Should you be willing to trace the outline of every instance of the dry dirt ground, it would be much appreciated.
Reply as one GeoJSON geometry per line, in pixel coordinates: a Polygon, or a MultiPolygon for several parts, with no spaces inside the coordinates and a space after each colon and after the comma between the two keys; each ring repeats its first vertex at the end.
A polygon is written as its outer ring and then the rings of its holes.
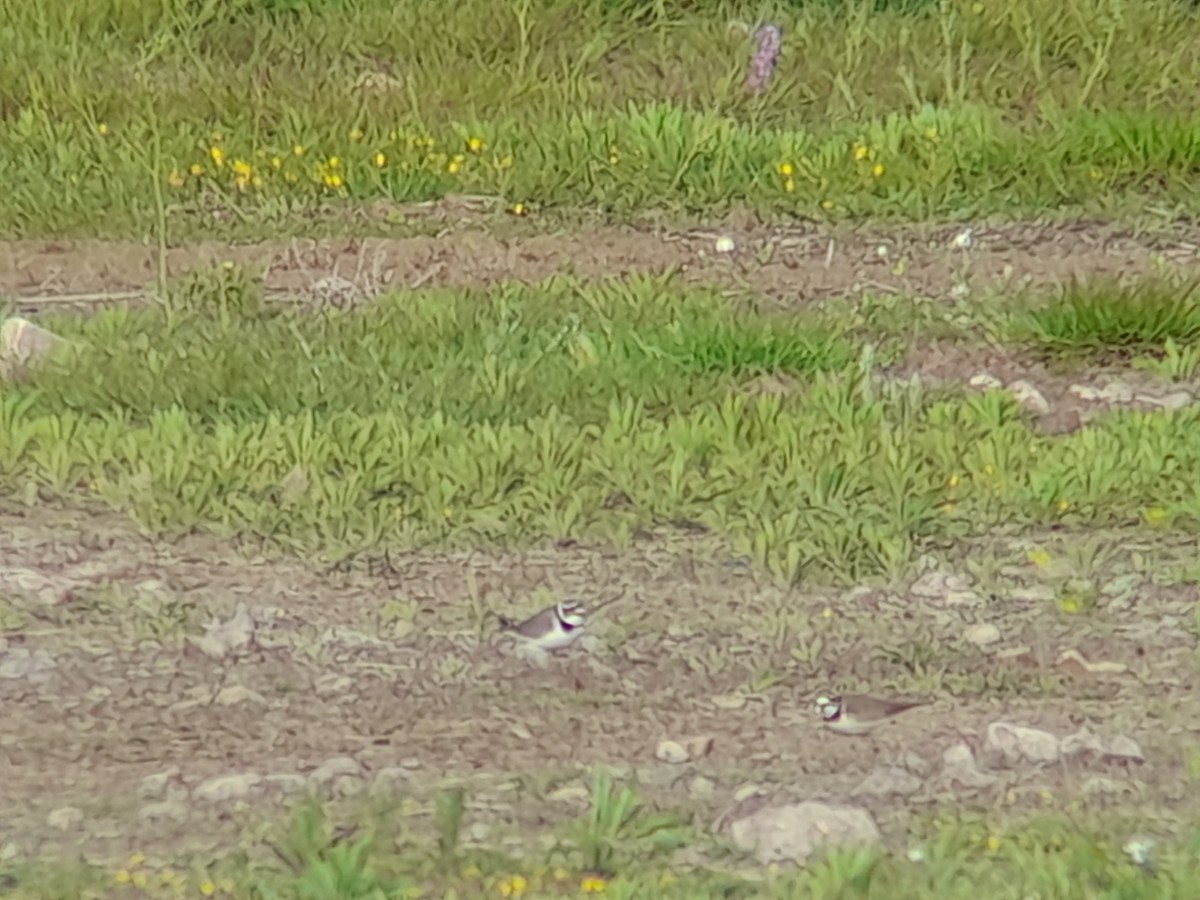
{"type": "MultiPolygon", "coordinates": [[[[159,858],[231,847],[256,815],[277,814],[283,796],[311,788],[332,796],[418,797],[452,776],[470,784],[467,842],[529,846],[520,831],[554,826],[586,810],[587,767],[600,762],[637,775],[652,798],[708,821],[753,787],[848,799],[872,809],[887,835],[900,839],[913,815],[940,807],[1132,809],[1168,833],[1197,809],[1195,782],[1200,778],[1195,546],[1119,533],[1037,535],[1054,559],[1077,560],[1102,590],[1083,616],[1064,616],[1057,601],[1066,570],[1030,564],[1031,536],[1002,536],[925,561],[917,583],[841,592],[788,591],[769,585],[709,536],[664,532],[646,536],[628,553],[572,544],[518,554],[410,554],[330,570],[197,536],[168,544],[143,537],[118,515],[8,505],[0,515],[0,861],[65,855],[110,862],[137,850],[159,858]],[[487,611],[532,612],[538,590],[587,598],[623,597],[600,613],[588,642],[541,665],[518,656],[498,637],[487,611]],[[898,719],[876,737],[846,738],[815,728],[812,700],[830,687],[924,696],[936,702],[898,719]],[[1061,738],[1086,729],[1103,739],[1049,761],[1026,759],[989,726],[998,721],[1040,728],[1061,738]],[[692,750],[685,762],[657,758],[664,739],[692,750]]],[[[775,245],[767,263],[713,255],[711,236],[611,231],[502,240],[478,233],[386,242],[179,248],[170,253],[174,273],[203,258],[270,263],[269,287],[294,292],[338,268],[348,278],[361,258],[383,255],[390,284],[468,284],[547,277],[567,263],[583,277],[680,266],[687,277],[793,300],[843,293],[875,283],[937,295],[950,288],[957,263],[946,235],[837,235],[799,234],[734,234],[745,255],[775,245]],[[883,239],[913,261],[904,277],[893,276],[875,249],[883,239]]],[[[1195,235],[1165,244],[1103,227],[978,229],[971,277],[1055,282],[1078,272],[1130,274],[1151,269],[1159,253],[1186,267],[1196,263],[1195,235]]],[[[0,295],[20,297],[141,290],[153,277],[153,251],[129,244],[0,244],[0,295]]]]}

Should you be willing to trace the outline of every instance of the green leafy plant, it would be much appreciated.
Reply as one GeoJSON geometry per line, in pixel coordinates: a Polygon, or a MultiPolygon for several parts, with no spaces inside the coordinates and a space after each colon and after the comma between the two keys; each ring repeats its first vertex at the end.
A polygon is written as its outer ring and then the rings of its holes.
{"type": "Polygon", "coordinates": [[[321,807],[315,803],[309,803],[299,810],[286,840],[280,844],[270,843],[271,848],[287,868],[285,878],[259,879],[256,890],[263,899],[290,897],[299,900],[389,900],[403,895],[404,885],[387,885],[375,872],[371,864],[375,838],[370,834],[357,835],[355,827],[340,835],[329,827],[321,807]]]}
{"type": "Polygon", "coordinates": [[[685,825],[677,815],[648,810],[634,788],[626,786],[618,788],[606,772],[598,769],[594,775],[590,809],[585,819],[575,827],[575,840],[582,856],[583,869],[606,875],[615,873],[621,866],[646,852],[678,847],[687,841],[685,825]]]}
{"type": "Polygon", "coordinates": [[[1130,284],[1101,280],[1091,281],[1077,280],[1063,288],[1059,297],[1018,317],[1011,328],[1011,337],[1028,341],[1045,350],[1057,353],[1095,354],[1140,351],[1165,345],[1166,341],[1187,345],[1200,341],[1200,297],[1195,296],[1200,282],[1181,283],[1167,279],[1142,279],[1130,284]]]}

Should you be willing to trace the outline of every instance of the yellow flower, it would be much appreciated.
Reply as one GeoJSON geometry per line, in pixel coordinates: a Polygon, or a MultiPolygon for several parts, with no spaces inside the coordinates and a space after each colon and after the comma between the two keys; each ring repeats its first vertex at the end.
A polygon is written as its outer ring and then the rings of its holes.
{"type": "Polygon", "coordinates": [[[193,163],[189,169],[191,175],[198,177],[204,173],[204,168],[202,164],[198,163],[193,163]]]}
{"type": "Polygon", "coordinates": [[[795,180],[789,177],[784,180],[783,187],[785,192],[789,193],[794,192],[795,188],[795,180]]]}
{"type": "Polygon", "coordinates": [[[781,176],[788,178],[794,175],[794,165],[790,162],[784,162],[779,164],[778,171],[781,176]]]}
{"type": "Polygon", "coordinates": [[[185,183],[185,176],[177,169],[172,169],[171,173],[167,176],[167,181],[170,186],[174,188],[181,188],[185,183]]]}
{"type": "Polygon", "coordinates": [[[872,175],[877,178],[881,177],[885,173],[885,168],[881,163],[876,163],[872,168],[872,175]]]}
{"type": "Polygon", "coordinates": [[[221,167],[224,165],[226,156],[225,152],[220,146],[212,146],[210,149],[209,154],[212,161],[217,167],[221,167]]]}
{"type": "Polygon", "coordinates": [[[328,159],[327,166],[331,169],[337,169],[342,166],[342,162],[341,157],[333,156],[328,159]]]}
{"type": "Polygon", "coordinates": [[[335,172],[327,172],[323,174],[322,179],[327,188],[336,189],[342,187],[344,183],[342,176],[335,172]]]}
{"type": "Polygon", "coordinates": [[[1044,549],[1039,547],[1028,551],[1027,558],[1030,563],[1041,568],[1051,565],[1052,558],[1049,552],[1044,549]]]}
{"type": "Polygon", "coordinates": [[[949,488],[957,488],[960,483],[960,476],[957,474],[952,474],[947,481],[949,488]]]}
{"type": "Polygon", "coordinates": [[[231,167],[235,175],[239,178],[248,179],[252,173],[252,166],[246,161],[239,159],[235,159],[231,167]]]}
{"type": "Polygon", "coordinates": [[[522,218],[528,214],[528,210],[525,204],[521,202],[516,202],[510,208],[511,214],[522,218]]]}
{"type": "Polygon", "coordinates": [[[272,156],[270,163],[273,169],[281,169],[283,164],[283,160],[278,156],[272,156]]]}
{"type": "Polygon", "coordinates": [[[1070,502],[1064,499],[1059,501],[1057,508],[1060,513],[1065,513],[1070,507],[1070,502]]]}
{"type": "Polygon", "coordinates": [[[1094,167],[1089,170],[1089,177],[1093,180],[1100,180],[1103,176],[1103,172],[1098,168],[1094,167]]]}
{"type": "Polygon", "coordinates": [[[821,202],[821,208],[826,211],[831,211],[836,208],[836,204],[834,201],[826,199],[821,202]]]}
{"type": "Polygon", "coordinates": [[[97,127],[97,132],[102,136],[106,136],[110,134],[110,127],[105,123],[99,123],[97,127]]]}
{"type": "Polygon", "coordinates": [[[860,144],[856,144],[853,149],[853,156],[856,161],[864,161],[868,156],[870,151],[868,147],[860,144]]]}
{"type": "Polygon", "coordinates": [[[994,475],[996,471],[995,467],[990,463],[983,466],[983,473],[988,476],[994,475]]]}
{"type": "Polygon", "coordinates": [[[988,851],[993,853],[997,852],[1001,844],[1001,840],[999,836],[993,834],[988,836],[987,843],[987,847],[988,851]]]}
{"type": "Polygon", "coordinates": [[[955,504],[951,502],[946,502],[941,507],[942,512],[947,515],[953,514],[956,508],[955,504]]]}
{"type": "Polygon", "coordinates": [[[828,619],[832,618],[833,614],[832,610],[829,606],[825,606],[822,610],[821,614],[822,618],[828,619]]]}
{"type": "Polygon", "coordinates": [[[524,894],[528,886],[527,880],[522,875],[515,875],[503,881],[500,885],[500,892],[503,897],[519,897],[524,894]]]}
{"type": "Polygon", "coordinates": [[[457,159],[450,161],[447,165],[447,172],[452,175],[457,174],[461,171],[462,165],[457,159]]]}
{"type": "Polygon", "coordinates": [[[936,127],[931,126],[924,129],[923,135],[927,141],[936,142],[940,136],[936,127]]]}
{"type": "Polygon", "coordinates": [[[471,137],[467,142],[467,144],[469,151],[475,154],[480,154],[486,147],[485,143],[481,138],[475,137],[471,137]]]}
{"type": "Polygon", "coordinates": [[[211,896],[215,894],[216,890],[215,884],[210,880],[206,880],[200,884],[199,889],[204,896],[211,896]]]}
{"type": "Polygon", "coordinates": [[[293,184],[298,181],[298,175],[293,172],[289,171],[284,173],[284,178],[286,182],[293,184]]]}
{"type": "Polygon", "coordinates": [[[373,158],[373,162],[376,167],[382,169],[387,165],[387,156],[382,152],[377,152],[373,158]]]}
{"type": "Polygon", "coordinates": [[[255,188],[259,188],[263,187],[264,182],[260,176],[256,174],[251,177],[250,182],[251,186],[255,188]]]}
{"type": "Polygon", "coordinates": [[[114,880],[119,884],[128,884],[131,880],[131,873],[126,869],[122,868],[117,870],[114,874],[114,880]]]}
{"type": "Polygon", "coordinates": [[[1065,614],[1072,615],[1079,613],[1082,607],[1078,598],[1073,596],[1069,596],[1061,599],[1059,603],[1060,610],[1065,614]]]}
{"type": "Polygon", "coordinates": [[[606,882],[601,878],[594,876],[586,876],[581,883],[581,890],[585,893],[603,893],[606,887],[606,882]]]}
{"type": "Polygon", "coordinates": [[[365,137],[364,132],[358,128],[354,128],[349,132],[349,137],[352,142],[359,142],[365,137]]]}
{"type": "Polygon", "coordinates": [[[298,144],[293,146],[292,150],[292,154],[297,157],[305,156],[306,150],[303,145],[298,144]]]}
{"type": "Polygon", "coordinates": [[[1145,510],[1144,517],[1147,523],[1154,524],[1163,522],[1168,516],[1167,510],[1160,506],[1154,506],[1145,510]]]}

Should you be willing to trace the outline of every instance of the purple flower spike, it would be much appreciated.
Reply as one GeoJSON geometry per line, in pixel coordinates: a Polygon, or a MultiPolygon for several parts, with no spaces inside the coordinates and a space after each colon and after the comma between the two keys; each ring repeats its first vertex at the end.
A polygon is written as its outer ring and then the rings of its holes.
{"type": "Polygon", "coordinates": [[[777,66],[782,44],[782,32],[780,27],[771,23],[759,27],[755,32],[756,48],[752,57],[746,81],[746,91],[752,95],[758,95],[767,89],[774,75],[777,66]]]}

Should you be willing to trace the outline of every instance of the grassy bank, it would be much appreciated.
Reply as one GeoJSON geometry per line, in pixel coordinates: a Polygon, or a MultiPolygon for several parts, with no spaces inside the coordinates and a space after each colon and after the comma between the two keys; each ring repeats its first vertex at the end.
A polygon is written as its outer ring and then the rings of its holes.
{"type": "Polygon", "coordinates": [[[1105,0],[1023,0],[1002,7],[956,0],[911,11],[831,4],[801,5],[776,17],[786,36],[778,74],[769,93],[751,100],[741,87],[751,48],[751,12],[736,5],[706,5],[702,11],[643,3],[634,17],[615,4],[519,1],[462,7],[452,16],[416,0],[235,5],[91,0],[49,8],[0,3],[6,54],[0,62],[1,237],[77,233],[125,236],[168,230],[169,235],[306,233],[325,226],[380,232],[405,227],[401,204],[463,194],[487,196],[497,211],[591,210],[621,218],[660,210],[679,215],[722,211],[737,203],[774,216],[939,218],[1071,209],[1117,214],[1196,212],[1193,171],[1200,140],[1194,85],[1200,77],[1200,20],[1189,5],[1166,0],[1118,4],[1105,0]]]}
{"type": "MultiPolygon", "coordinates": [[[[1069,435],[1033,431],[1010,396],[880,379],[878,366],[905,350],[848,330],[840,315],[768,316],[735,309],[722,297],[644,278],[587,285],[566,279],[487,292],[420,291],[385,296],[361,312],[315,314],[262,306],[257,287],[235,271],[220,269],[180,289],[167,309],[112,310],[87,318],[48,319],[45,324],[86,347],[72,362],[9,389],[0,400],[0,487],[13,498],[91,499],[129,510],[149,529],[207,528],[337,555],[372,547],[524,545],[548,539],[587,538],[625,545],[647,529],[701,526],[783,579],[842,582],[902,572],[925,547],[1003,524],[1190,526],[1200,514],[1200,495],[1178,473],[1200,465],[1200,450],[1190,436],[1200,414],[1194,406],[1171,412],[1116,411],[1069,435]]],[[[1122,289],[1107,284],[1014,305],[988,326],[1043,353],[1129,351],[1130,334],[1144,353],[1193,339],[1198,317],[1184,290],[1156,285],[1122,289]],[[1115,316],[1121,344],[1108,332],[1115,316]]]]}

